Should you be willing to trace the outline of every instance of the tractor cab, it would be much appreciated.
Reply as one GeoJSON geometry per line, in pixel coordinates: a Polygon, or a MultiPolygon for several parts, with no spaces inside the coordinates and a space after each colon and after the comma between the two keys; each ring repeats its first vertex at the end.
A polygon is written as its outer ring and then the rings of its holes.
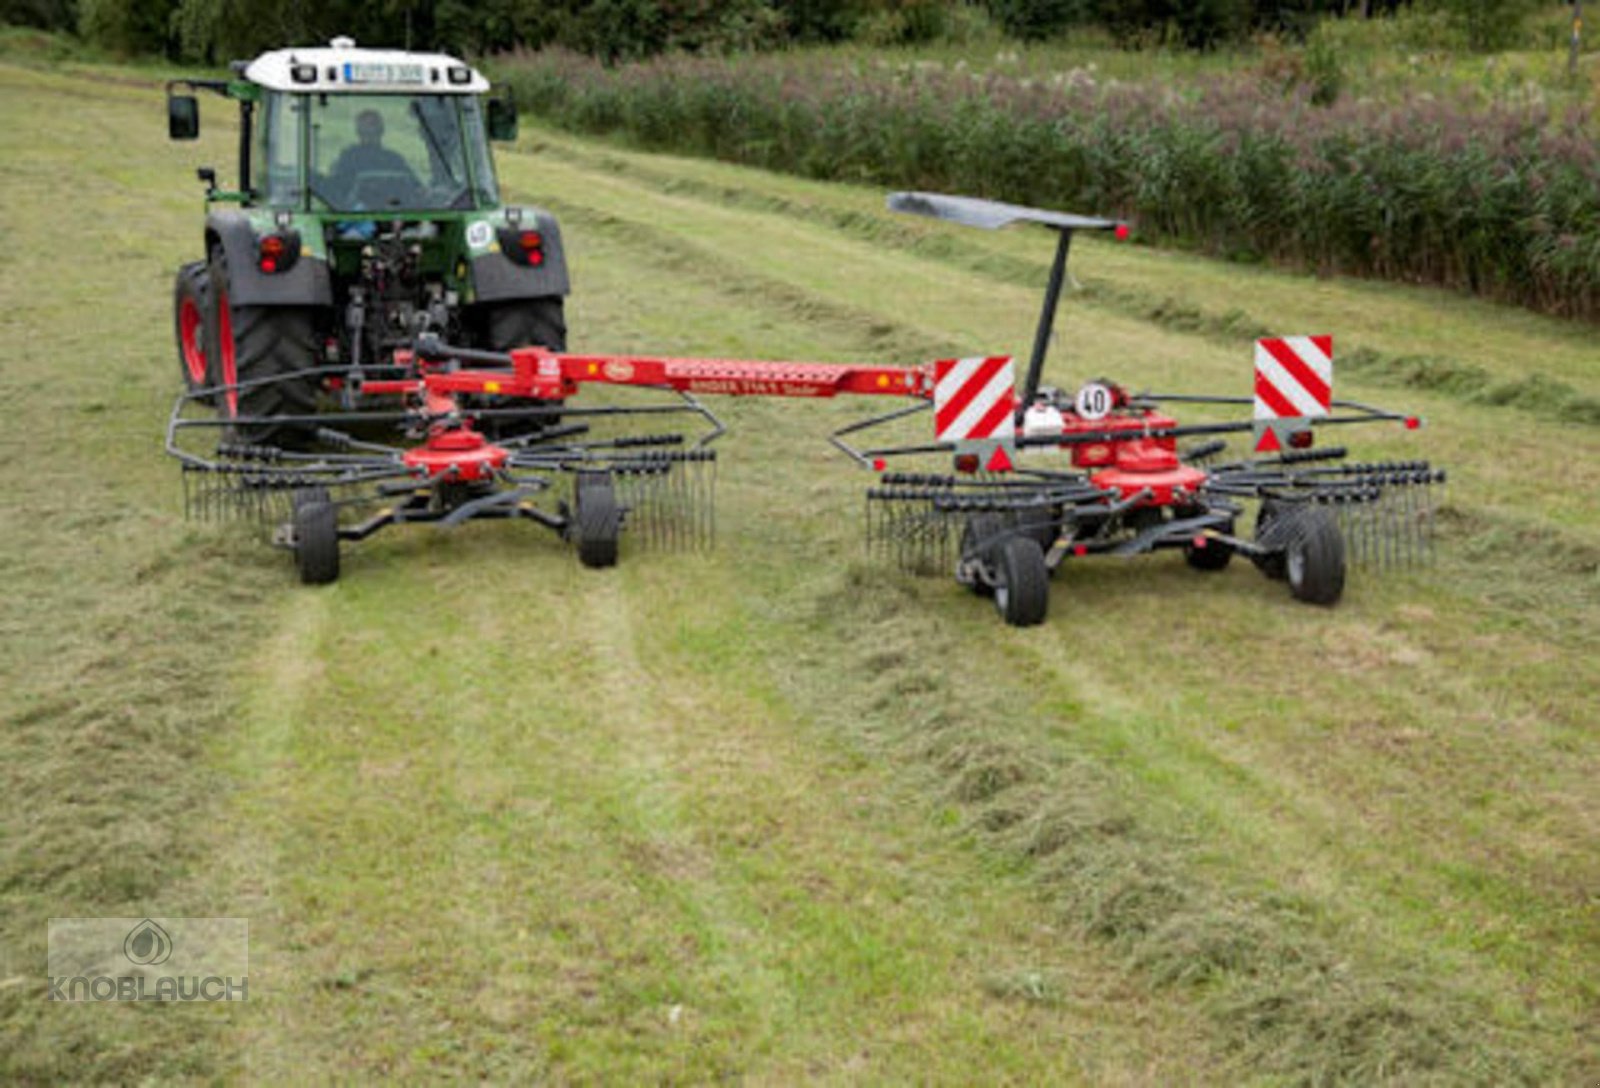
{"type": "Polygon", "coordinates": [[[199,107],[192,94],[176,93],[179,88],[211,90],[241,103],[239,188],[232,193],[211,188],[209,198],[277,209],[387,217],[496,208],[500,198],[487,140],[515,138],[516,110],[510,98],[482,101],[490,85],[480,73],[450,55],[359,49],[348,38],[338,38],[325,48],[280,49],[235,65],[236,81],[180,80],[169,84],[169,133],[176,139],[193,139],[199,134],[199,107]]]}

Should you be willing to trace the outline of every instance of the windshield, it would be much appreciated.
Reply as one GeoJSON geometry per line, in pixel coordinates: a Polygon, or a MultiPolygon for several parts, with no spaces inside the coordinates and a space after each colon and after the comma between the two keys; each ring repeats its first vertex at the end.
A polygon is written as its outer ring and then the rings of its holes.
{"type": "Polygon", "coordinates": [[[499,203],[494,178],[488,161],[477,99],[462,95],[326,94],[310,96],[310,161],[307,173],[314,205],[348,213],[464,209],[499,203]]]}

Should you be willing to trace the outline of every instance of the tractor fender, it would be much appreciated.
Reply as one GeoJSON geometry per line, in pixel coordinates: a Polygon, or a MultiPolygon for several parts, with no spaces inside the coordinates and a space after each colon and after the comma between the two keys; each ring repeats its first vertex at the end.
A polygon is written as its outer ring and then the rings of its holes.
{"type": "Polygon", "coordinates": [[[206,224],[207,252],[220,245],[227,257],[231,302],[236,306],[286,305],[309,306],[332,306],[333,296],[327,264],[322,258],[304,252],[289,269],[270,275],[260,271],[257,264],[257,232],[246,213],[230,210],[214,210],[208,214],[206,224]]]}
{"type": "MultiPolygon", "coordinates": [[[[537,230],[543,238],[543,261],[537,266],[520,265],[503,252],[497,243],[492,245],[489,252],[475,252],[471,264],[475,301],[487,302],[566,295],[570,293],[570,282],[559,225],[554,215],[542,209],[522,206],[520,222],[522,227],[537,230]]],[[[501,218],[498,223],[506,224],[509,220],[501,218]]]]}

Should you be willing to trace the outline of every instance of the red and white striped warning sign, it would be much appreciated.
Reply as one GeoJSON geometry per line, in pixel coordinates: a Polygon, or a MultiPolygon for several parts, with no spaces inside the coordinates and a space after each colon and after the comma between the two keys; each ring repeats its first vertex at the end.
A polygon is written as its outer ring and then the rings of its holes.
{"type": "Polygon", "coordinates": [[[941,442],[997,441],[1008,442],[1014,440],[1016,400],[1012,358],[1007,357],[979,357],[935,362],[934,402],[936,421],[936,439],[941,442]]]}
{"type": "Polygon", "coordinates": [[[1256,343],[1254,416],[1256,420],[1298,419],[1328,415],[1331,405],[1333,343],[1331,336],[1262,338],[1256,343]]]}

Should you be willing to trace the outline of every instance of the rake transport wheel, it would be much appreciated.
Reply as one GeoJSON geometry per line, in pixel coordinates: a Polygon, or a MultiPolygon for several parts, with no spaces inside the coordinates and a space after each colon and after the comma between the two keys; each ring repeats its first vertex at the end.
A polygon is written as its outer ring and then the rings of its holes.
{"type": "Polygon", "coordinates": [[[1296,599],[1309,603],[1327,606],[1335,604],[1342,596],[1346,570],[1345,545],[1336,520],[1329,510],[1319,507],[1307,507],[1290,515],[1296,519],[1288,546],[1283,556],[1285,575],[1291,593],[1296,599]]]}
{"type": "MultiPolygon", "coordinates": [[[[1261,543],[1267,534],[1269,525],[1276,519],[1290,513],[1280,503],[1271,499],[1267,499],[1262,502],[1258,512],[1255,527],[1255,541],[1261,543]]],[[[1261,573],[1271,580],[1282,580],[1286,577],[1285,556],[1281,551],[1251,558],[1261,573]]]]}
{"type": "Polygon", "coordinates": [[[296,492],[293,511],[295,560],[301,583],[309,585],[329,584],[337,580],[340,570],[337,507],[328,500],[326,489],[315,488],[296,492]]]}
{"type": "MultiPolygon", "coordinates": [[[[216,383],[225,386],[285,376],[317,365],[312,309],[293,306],[238,306],[231,303],[226,253],[219,247],[212,252],[209,273],[211,301],[207,358],[214,361],[216,383]]],[[[225,389],[218,397],[220,411],[228,418],[244,416],[310,415],[316,411],[317,387],[313,378],[272,381],[242,389],[225,389]]],[[[238,439],[254,444],[304,445],[315,431],[312,425],[260,423],[233,427],[238,439]]]]}
{"type": "Polygon", "coordinates": [[[622,511],[617,503],[612,478],[608,472],[578,472],[575,484],[575,538],[579,560],[586,568],[611,568],[617,563],[622,511]]]}
{"type": "MultiPolygon", "coordinates": [[[[976,557],[984,567],[994,570],[996,547],[1002,534],[1006,531],[1006,523],[1001,515],[993,513],[971,515],[964,523],[960,541],[960,557],[963,562],[976,557]]],[[[979,574],[966,583],[971,592],[982,597],[992,597],[996,586],[979,574]]]]}
{"type": "Polygon", "coordinates": [[[206,347],[209,336],[208,324],[210,311],[209,271],[205,262],[191,262],[181,267],[176,276],[174,288],[174,317],[177,351],[182,381],[187,392],[194,393],[215,383],[216,379],[208,362],[206,347]]]}
{"type": "Polygon", "coordinates": [[[1032,537],[1013,534],[1005,537],[995,549],[997,579],[993,590],[995,605],[1001,616],[1008,625],[1021,627],[1041,624],[1047,616],[1049,597],[1049,574],[1042,549],[1032,537]]]}

